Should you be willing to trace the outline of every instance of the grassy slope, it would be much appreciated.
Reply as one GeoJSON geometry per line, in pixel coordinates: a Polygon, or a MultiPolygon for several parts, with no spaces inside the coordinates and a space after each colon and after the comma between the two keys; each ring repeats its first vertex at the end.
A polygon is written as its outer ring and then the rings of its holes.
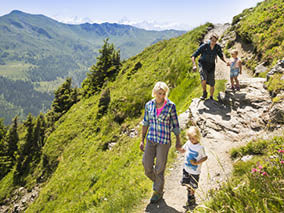
{"type": "Polygon", "coordinates": [[[216,190],[212,191],[211,192],[212,199],[205,204],[206,207],[202,206],[197,208],[197,212],[279,212],[283,212],[284,200],[284,195],[283,190],[284,184],[283,180],[284,170],[284,131],[282,136],[275,137],[269,140],[258,139],[250,142],[245,146],[231,151],[231,155],[235,161],[233,175],[235,176],[220,188],[216,193],[216,190]],[[251,155],[252,159],[245,162],[235,158],[251,155]]]}
{"type": "Polygon", "coordinates": [[[233,17],[233,23],[238,23],[233,26],[235,30],[242,39],[249,42],[254,46],[256,54],[256,58],[251,59],[251,64],[253,68],[255,66],[257,61],[254,61],[254,59],[258,59],[263,62],[266,62],[270,64],[275,64],[277,60],[284,57],[284,24],[283,26],[284,18],[283,14],[284,12],[284,2],[279,0],[267,0],[259,3],[257,7],[251,9],[247,9],[237,16],[233,17]]]}
{"type": "MultiPolygon", "coordinates": [[[[109,85],[111,92],[111,101],[108,114],[99,121],[95,120],[98,102],[98,96],[82,101],[76,105],[58,122],[58,126],[48,139],[43,152],[48,158],[52,169],[58,163],[57,169],[44,185],[39,197],[27,212],[117,212],[130,211],[131,207],[151,191],[151,183],[144,176],[141,162],[142,154],[138,148],[139,138],[132,138],[122,133],[123,129],[135,128],[140,121],[145,102],[151,98],[151,90],[155,82],[159,80],[167,81],[173,88],[170,98],[178,103],[178,108],[181,112],[189,103],[191,96],[185,96],[181,93],[191,94],[196,97],[200,90],[198,74],[189,74],[188,70],[192,67],[189,63],[190,56],[198,45],[198,41],[206,31],[207,26],[202,26],[180,37],[168,41],[164,41],[145,49],[142,53],[126,61],[123,66],[122,71],[115,82],[109,85]],[[120,125],[112,120],[117,116],[122,116],[126,113],[127,117],[124,123],[120,125]],[[135,74],[132,68],[139,60],[143,66],[135,74]],[[103,150],[107,143],[114,142],[118,143],[110,150],[103,150]],[[100,131],[96,133],[98,126],[100,131]]],[[[41,173],[42,168],[38,167],[35,172],[26,178],[28,185],[32,186],[34,181],[41,173]]],[[[174,157],[173,148],[169,156],[174,157]]]]}
{"type": "MultiPolygon", "coordinates": [[[[284,9],[284,2],[279,0],[268,0],[258,3],[257,7],[244,10],[242,13],[234,17],[232,22],[233,26],[230,30],[233,30],[237,33],[241,40],[252,45],[254,53],[254,57],[247,60],[246,65],[248,67],[252,70],[259,64],[263,62],[268,66],[267,72],[261,74],[260,73],[260,77],[265,77],[270,68],[276,64],[278,60],[284,58],[284,15],[283,17],[284,9]]],[[[283,75],[273,75],[267,84],[269,91],[276,95],[280,90],[284,90],[284,81],[280,79],[283,75]]]]}

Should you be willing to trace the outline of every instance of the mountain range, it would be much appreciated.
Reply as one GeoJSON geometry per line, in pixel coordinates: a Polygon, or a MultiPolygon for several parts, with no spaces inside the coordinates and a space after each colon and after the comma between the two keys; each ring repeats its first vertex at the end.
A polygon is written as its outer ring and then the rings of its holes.
{"type": "Polygon", "coordinates": [[[14,115],[20,115],[23,119],[29,112],[36,116],[40,111],[45,111],[49,108],[53,95],[53,91],[63,82],[66,77],[71,77],[74,84],[79,87],[91,65],[95,64],[98,51],[101,47],[105,39],[109,38],[110,42],[114,44],[116,49],[120,49],[121,58],[125,59],[135,55],[142,51],[144,48],[161,40],[178,36],[184,33],[184,31],[169,30],[161,31],[149,31],[128,25],[104,23],[100,24],[91,24],[87,23],[76,25],[68,24],[64,24],[43,15],[34,15],[15,10],[8,14],[0,17],[0,76],[10,85],[15,85],[10,87],[3,83],[1,84],[0,97],[0,117],[5,118],[5,123],[9,122],[14,115]],[[16,96],[26,99],[31,95],[30,105],[36,105],[36,107],[32,107],[27,104],[19,104],[9,98],[9,90],[16,86],[19,82],[26,87],[32,87],[32,92],[27,93],[26,89],[15,90],[16,96]],[[1,88],[7,88],[6,92],[1,88]]]}

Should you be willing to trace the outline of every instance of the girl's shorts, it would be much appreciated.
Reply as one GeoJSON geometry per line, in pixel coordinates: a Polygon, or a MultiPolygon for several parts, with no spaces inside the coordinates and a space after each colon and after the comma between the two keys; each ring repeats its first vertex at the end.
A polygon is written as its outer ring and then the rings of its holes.
{"type": "Polygon", "coordinates": [[[230,71],[230,78],[237,77],[239,74],[239,70],[238,69],[234,69],[230,71]]]}

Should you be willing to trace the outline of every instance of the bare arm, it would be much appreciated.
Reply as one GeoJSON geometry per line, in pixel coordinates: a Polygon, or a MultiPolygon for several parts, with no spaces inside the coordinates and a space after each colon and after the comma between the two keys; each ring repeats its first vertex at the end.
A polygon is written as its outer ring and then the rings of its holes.
{"type": "Polygon", "coordinates": [[[144,152],[144,141],[147,133],[148,127],[149,126],[142,126],[142,138],[140,144],[140,150],[144,152]]]}
{"type": "Polygon", "coordinates": [[[198,165],[202,163],[208,159],[208,157],[206,156],[202,158],[198,161],[194,160],[190,160],[191,164],[194,165],[198,165]]]}
{"type": "Polygon", "coordinates": [[[241,75],[242,73],[242,62],[239,60],[238,62],[240,73],[241,75]]]}
{"type": "MultiPolygon", "coordinates": [[[[176,135],[176,149],[179,151],[182,149],[181,146],[182,148],[180,140],[180,135],[176,135]]],[[[181,153],[183,153],[182,151],[181,153]]]]}
{"type": "Polygon", "coordinates": [[[181,148],[177,148],[177,150],[181,153],[185,153],[187,151],[185,149],[181,148]]]}
{"type": "Polygon", "coordinates": [[[196,66],[195,57],[193,55],[192,57],[191,60],[192,58],[193,67],[193,71],[196,71],[196,66]]]}

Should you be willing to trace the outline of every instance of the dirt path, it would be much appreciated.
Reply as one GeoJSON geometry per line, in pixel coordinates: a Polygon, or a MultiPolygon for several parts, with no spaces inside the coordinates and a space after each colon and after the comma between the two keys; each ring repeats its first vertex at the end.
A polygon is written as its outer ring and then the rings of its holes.
{"type": "MultiPolygon", "coordinates": [[[[228,140],[226,135],[219,135],[220,140],[216,140],[216,138],[203,137],[202,141],[209,159],[202,165],[202,170],[200,178],[199,187],[196,193],[197,199],[197,203],[202,204],[208,197],[208,193],[210,189],[218,188],[220,184],[228,179],[232,170],[232,163],[228,151],[232,148],[245,144],[249,139],[238,142],[228,140]]],[[[143,209],[136,212],[147,212],[156,213],[154,212],[168,213],[185,212],[184,206],[186,202],[186,189],[179,184],[182,177],[182,172],[184,157],[182,154],[178,154],[176,161],[169,169],[170,173],[166,176],[165,185],[165,191],[163,199],[156,204],[149,204],[149,199],[145,200],[143,209]]],[[[219,59],[216,66],[216,79],[225,79],[229,81],[229,67],[224,62],[219,59]]],[[[219,35],[221,35],[226,30],[228,26],[218,25],[213,31],[219,35]]],[[[251,77],[244,67],[243,74],[238,78],[241,80],[246,80],[251,77]]],[[[186,112],[179,116],[179,118],[181,123],[186,122],[187,113],[186,112]]],[[[242,57],[244,53],[239,44],[235,46],[239,51],[239,56],[242,57]]],[[[212,32],[209,32],[205,39],[206,40],[212,32]]]]}

